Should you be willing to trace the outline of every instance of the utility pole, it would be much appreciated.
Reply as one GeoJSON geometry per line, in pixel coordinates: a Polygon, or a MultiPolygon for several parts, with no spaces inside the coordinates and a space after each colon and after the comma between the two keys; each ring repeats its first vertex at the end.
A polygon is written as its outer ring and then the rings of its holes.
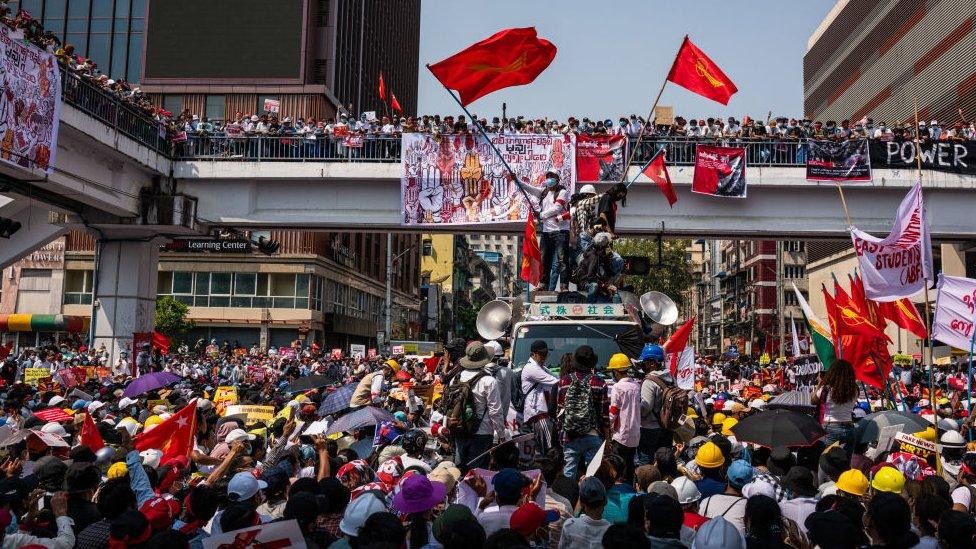
{"type": "Polygon", "coordinates": [[[783,291],[783,240],[776,240],[776,300],[778,312],[779,353],[779,356],[785,356],[785,351],[784,338],[785,332],[784,311],[785,307],[783,291]]]}

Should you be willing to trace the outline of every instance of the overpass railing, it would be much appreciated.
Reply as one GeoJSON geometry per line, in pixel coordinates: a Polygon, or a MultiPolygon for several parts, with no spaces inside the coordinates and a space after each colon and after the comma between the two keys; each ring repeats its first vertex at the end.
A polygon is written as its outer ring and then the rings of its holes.
{"type": "Polygon", "coordinates": [[[112,93],[73,73],[62,70],[62,101],[80,110],[115,129],[121,133],[156,152],[169,156],[171,152],[171,143],[167,140],[161,124],[133,105],[124,101],[112,93]]]}
{"type": "MultiPolygon", "coordinates": [[[[344,140],[328,138],[309,139],[299,136],[245,136],[237,137],[215,136],[191,136],[185,141],[172,144],[175,160],[250,161],[376,162],[400,163],[400,137],[366,137],[358,147],[347,146],[344,140]]],[[[746,149],[748,166],[804,166],[807,155],[808,146],[805,140],[764,140],[742,139],[710,140],[698,139],[648,139],[644,138],[635,154],[634,164],[638,166],[649,161],[660,147],[667,147],[667,160],[670,165],[689,166],[694,164],[696,143],[742,147],[746,149]]],[[[630,146],[634,146],[636,140],[631,140],[630,146]]]]}

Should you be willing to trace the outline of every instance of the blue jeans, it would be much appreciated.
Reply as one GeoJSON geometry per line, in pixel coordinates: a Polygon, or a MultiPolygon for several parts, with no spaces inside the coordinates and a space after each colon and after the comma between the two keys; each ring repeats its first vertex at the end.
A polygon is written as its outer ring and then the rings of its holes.
{"type": "Polygon", "coordinates": [[[853,437],[855,425],[851,422],[845,422],[841,423],[835,422],[829,422],[824,424],[824,428],[826,432],[826,436],[822,439],[827,446],[839,441],[846,451],[850,458],[854,448],[853,437]]]}
{"type": "Polygon", "coordinates": [[[482,434],[461,438],[454,438],[454,460],[456,465],[462,472],[466,472],[470,469],[475,468],[487,468],[489,463],[489,456],[486,455],[470,463],[468,461],[486,452],[492,447],[493,439],[493,435],[487,434],[482,434]]]}
{"type": "Polygon", "coordinates": [[[569,284],[568,260],[569,231],[557,231],[553,232],[543,232],[541,236],[541,245],[542,263],[544,271],[540,284],[555,292],[557,288],[557,280],[565,286],[569,284]]]}
{"type": "Polygon", "coordinates": [[[584,469],[595,456],[600,447],[603,443],[603,439],[598,435],[592,434],[588,434],[576,438],[568,442],[564,446],[564,453],[565,465],[564,474],[569,478],[575,480],[578,478],[578,474],[581,462],[584,469]]]}

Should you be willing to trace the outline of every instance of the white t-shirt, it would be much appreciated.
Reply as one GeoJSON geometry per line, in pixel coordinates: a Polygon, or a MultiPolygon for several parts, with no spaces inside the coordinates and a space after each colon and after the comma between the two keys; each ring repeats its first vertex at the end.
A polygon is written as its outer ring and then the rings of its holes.
{"type": "Polygon", "coordinates": [[[699,505],[699,512],[701,515],[711,519],[720,516],[734,525],[743,535],[745,531],[744,519],[747,499],[743,497],[725,494],[718,494],[703,499],[699,505]]]}
{"type": "Polygon", "coordinates": [[[838,403],[833,400],[832,392],[828,391],[825,404],[824,423],[837,422],[851,422],[853,410],[855,403],[855,399],[847,402],[838,403]]]}

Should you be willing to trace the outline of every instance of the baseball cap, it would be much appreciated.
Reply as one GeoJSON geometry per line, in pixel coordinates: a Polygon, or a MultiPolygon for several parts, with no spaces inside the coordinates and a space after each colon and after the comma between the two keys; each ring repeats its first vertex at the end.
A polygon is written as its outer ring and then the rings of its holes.
{"type": "Polygon", "coordinates": [[[580,482],[579,489],[579,498],[581,502],[591,505],[597,505],[606,501],[607,497],[606,489],[601,480],[594,477],[586,477],[580,482]]]}
{"type": "Polygon", "coordinates": [[[248,472],[239,472],[233,476],[228,485],[227,492],[229,497],[233,495],[238,497],[236,499],[240,501],[249,499],[253,497],[261,490],[267,487],[267,483],[263,481],[256,479],[252,473],[248,472]]]}
{"type": "Polygon", "coordinates": [[[244,440],[251,441],[255,440],[256,436],[248,433],[242,429],[236,428],[231,431],[226,435],[225,440],[227,444],[240,440],[244,440]]]}
{"type": "Polygon", "coordinates": [[[527,538],[531,536],[542,526],[558,520],[559,516],[557,511],[553,510],[546,511],[541,508],[534,502],[528,502],[519,507],[510,517],[510,527],[527,538]]]}
{"type": "Polygon", "coordinates": [[[519,497],[523,488],[528,485],[528,479],[515,469],[511,468],[504,468],[494,475],[491,482],[495,492],[497,495],[506,499],[513,499],[519,497]]]}
{"type": "Polygon", "coordinates": [[[752,480],[754,472],[753,468],[750,463],[744,460],[735,460],[729,467],[727,474],[728,482],[735,488],[740,489],[746,484],[752,480]]]}

